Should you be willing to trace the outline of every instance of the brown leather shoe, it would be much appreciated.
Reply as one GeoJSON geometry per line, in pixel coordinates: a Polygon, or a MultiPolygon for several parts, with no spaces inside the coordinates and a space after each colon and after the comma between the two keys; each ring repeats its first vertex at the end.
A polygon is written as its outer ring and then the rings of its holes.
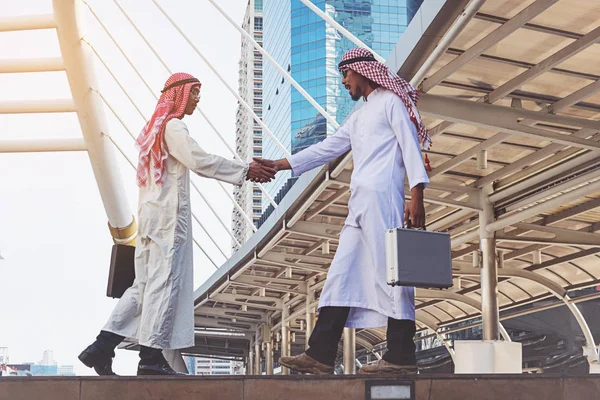
{"type": "Polygon", "coordinates": [[[363,375],[368,374],[401,374],[410,375],[417,374],[418,370],[416,365],[402,365],[392,364],[382,359],[370,365],[366,365],[361,368],[358,373],[363,375]]]}
{"type": "Polygon", "coordinates": [[[303,353],[296,356],[287,357],[283,357],[279,358],[279,363],[284,366],[299,372],[305,373],[309,373],[318,375],[323,374],[333,374],[334,370],[334,366],[329,366],[319,362],[306,354],[307,353],[303,353]]]}

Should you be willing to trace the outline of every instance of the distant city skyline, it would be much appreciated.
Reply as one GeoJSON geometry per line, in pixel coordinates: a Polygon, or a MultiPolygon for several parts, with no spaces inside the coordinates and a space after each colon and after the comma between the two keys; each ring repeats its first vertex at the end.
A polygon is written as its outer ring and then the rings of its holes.
{"type": "Polygon", "coordinates": [[[8,347],[0,347],[0,365],[2,373],[1,375],[16,376],[75,376],[74,365],[59,365],[54,358],[54,352],[48,349],[43,351],[42,359],[37,363],[26,361],[15,362],[10,360],[8,347]]]}

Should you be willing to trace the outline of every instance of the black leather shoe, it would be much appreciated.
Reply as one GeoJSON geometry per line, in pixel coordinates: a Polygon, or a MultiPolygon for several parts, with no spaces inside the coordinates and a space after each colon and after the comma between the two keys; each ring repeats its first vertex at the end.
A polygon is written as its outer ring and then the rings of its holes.
{"type": "Polygon", "coordinates": [[[102,376],[111,375],[116,376],[112,369],[112,356],[102,352],[93,344],[87,348],[78,356],[79,360],[87,366],[94,369],[98,375],[102,376]]]}
{"type": "Polygon", "coordinates": [[[170,367],[168,363],[164,362],[154,364],[138,364],[137,376],[150,375],[160,375],[181,376],[185,376],[188,374],[177,372],[170,367]]]}

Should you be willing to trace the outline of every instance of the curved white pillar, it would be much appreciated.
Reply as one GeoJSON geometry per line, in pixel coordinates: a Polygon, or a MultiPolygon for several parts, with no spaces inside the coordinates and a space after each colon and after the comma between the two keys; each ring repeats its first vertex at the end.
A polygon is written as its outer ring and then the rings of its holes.
{"type": "Polygon", "coordinates": [[[82,13],[80,0],[53,0],[54,19],[56,23],[58,38],[64,64],[73,99],[92,167],[108,219],[111,233],[116,242],[131,244],[135,241],[136,231],[135,221],[129,208],[117,163],[109,138],[108,126],[100,97],[93,89],[98,89],[91,50],[81,42],[81,29],[82,13]]]}

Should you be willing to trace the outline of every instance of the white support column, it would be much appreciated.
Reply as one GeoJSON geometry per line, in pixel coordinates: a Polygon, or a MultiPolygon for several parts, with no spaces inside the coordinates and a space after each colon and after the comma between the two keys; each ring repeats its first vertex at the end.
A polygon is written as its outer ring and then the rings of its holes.
{"type": "Polygon", "coordinates": [[[254,353],[255,357],[255,375],[260,375],[262,374],[261,361],[261,333],[259,329],[258,328],[256,332],[255,349],[254,353]]]}
{"type": "Polygon", "coordinates": [[[483,329],[483,340],[498,340],[499,316],[499,310],[497,298],[498,294],[498,280],[496,262],[495,239],[494,234],[487,231],[485,227],[494,220],[494,211],[493,206],[489,201],[488,197],[493,187],[489,185],[482,189],[481,202],[482,210],[479,214],[480,228],[480,245],[482,257],[481,272],[482,309],[483,329]]]}
{"type": "Polygon", "coordinates": [[[356,345],[355,328],[344,328],[343,335],[343,351],[344,373],[346,375],[351,375],[356,373],[356,358],[355,351],[356,345]]]}
{"type": "Polygon", "coordinates": [[[315,325],[315,317],[316,313],[312,304],[314,302],[314,298],[315,292],[308,287],[306,299],[306,317],[305,315],[306,323],[306,334],[305,349],[308,349],[309,345],[308,344],[309,340],[315,325]]]}
{"type": "Polygon", "coordinates": [[[263,343],[265,344],[264,348],[265,356],[265,375],[273,375],[274,371],[273,360],[273,339],[271,331],[271,323],[262,325],[262,335],[263,343]]]}
{"type": "Polygon", "coordinates": [[[274,371],[273,362],[273,344],[272,339],[264,343],[266,344],[265,349],[266,370],[265,373],[267,375],[273,375],[274,371]]]}
{"type": "MultiPolygon", "coordinates": [[[[289,316],[289,306],[285,305],[288,296],[286,295],[284,299],[281,317],[282,321],[281,328],[281,356],[284,357],[290,356],[289,326],[289,321],[287,321],[289,316]]],[[[289,368],[282,366],[282,375],[289,375],[290,373],[289,368]]]]}
{"type": "Polygon", "coordinates": [[[248,370],[246,374],[249,375],[253,375],[255,374],[254,367],[254,353],[252,349],[252,343],[249,344],[248,363],[248,370]]]}
{"type": "Polygon", "coordinates": [[[80,39],[83,35],[80,31],[79,23],[82,19],[80,2],[75,0],[53,0],[54,15],[56,22],[59,43],[74,103],[75,103],[79,120],[91,163],[108,219],[111,233],[115,239],[120,239],[120,243],[134,244],[137,232],[135,221],[129,208],[120,173],[117,167],[116,158],[109,139],[108,126],[103,110],[101,99],[92,89],[97,88],[97,84],[93,64],[93,56],[88,47],[83,45],[80,39]]]}
{"type": "Polygon", "coordinates": [[[481,192],[481,201],[482,209],[479,214],[480,231],[481,267],[479,271],[481,282],[483,341],[458,341],[454,342],[455,354],[455,373],[522,373],[522,351],[520,343],[510,341],[508,335],[500,324],[498,298],[498,272],[496,262],[495,233],[489,231],[486,227],[495,220],[493,204],[489,201],[489,196],[492,191],[492,185],[486,185],[481,192]],[[499,340],[499,331],[503,333],[504,341],[499,340]]]}

